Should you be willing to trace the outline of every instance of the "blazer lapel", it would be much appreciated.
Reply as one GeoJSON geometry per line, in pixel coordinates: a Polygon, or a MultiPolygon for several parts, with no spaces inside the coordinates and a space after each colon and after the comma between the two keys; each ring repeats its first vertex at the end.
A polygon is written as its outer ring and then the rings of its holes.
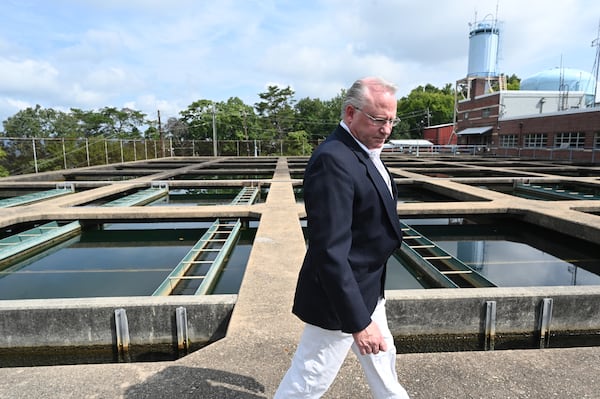
{"type": "Polygon", "coordinates": [[[339,125],[335,132],[337,138],[346,144],[355,154],[359,161],[366,165],[368,175],[375,186],[385,208],[387,214],[394,229],[400,240],[402,239],[402,234],[399,219],[396,208],[397,200],[397,190],[388,169],[384,166],[388,174],[390,174],[390,179],[392,188],[393,196],[391,195],[386,183],[374,164],[370,159],[367,153],[365,153],[351,136],[339,125]]]}
{"type": "Polygon", "coordinates": [[[367,154],[363,158],[363,162],[366,164],[368,173],[375,185],[384,205],[387,214],[396,233],[400,239],[402,238],[401,225],[400,227],[399,219],[396,208],[397,202],[397,191],[392,177],[388,169],[384,166],[389,176],[390,174],[390,180],[392,191],[391,193],[385,181],[373,163],[369,158],[367,154]]]}
{"type": "Polygon", "coordinates": [[[388,169],[384,164],[386,171],[390,177],[390,181],[392,190],[392,196],[389,195],[389,191],[386,186],[386,190],[387,198],[391,199],[388,201],[384,201],[385,207],[392,224],[397,235],[400,240],[402,239],[402,232],[400,224],[399,217],[397,213],[397,202],[398,192],[392,176],[388,169]]]}

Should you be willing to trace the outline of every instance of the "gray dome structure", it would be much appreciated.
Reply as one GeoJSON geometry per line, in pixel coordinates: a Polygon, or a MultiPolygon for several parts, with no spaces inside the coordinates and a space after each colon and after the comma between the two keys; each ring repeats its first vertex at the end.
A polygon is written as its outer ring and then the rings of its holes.
{"type": "Polygon", "coordinates": [[[568,68],[559,68],[557,67],[540,72],[522,80],[520,86],[520,90],[543,91],[577,91],[585,93],[586,105],[593,104],[594,100],[595,84],[593,75],[587,72],[580,70],[568,68]]]}

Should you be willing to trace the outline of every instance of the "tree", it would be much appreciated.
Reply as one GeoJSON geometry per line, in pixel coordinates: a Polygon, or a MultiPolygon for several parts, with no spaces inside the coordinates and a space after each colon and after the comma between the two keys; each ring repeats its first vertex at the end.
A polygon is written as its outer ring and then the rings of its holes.
{"type": "Polygon", "coordinates": [[[245,104],[242,100],[237,97],[231,97],[225,102],[214,102],[205,99],[196,101],[189,105],[187,109],[181,112],[181,122],[187,126],[187,139],[198,140],[212,141],[213,137],[213,117],[218,141],[241,140],[247,140],[259,138],[259,130],[256,116],[251,106],[245,104]]]}
{"type": "Polygon", "coordinates": [[[121,138],[138,139],[143,137],[138,127],[150,123],[146,119],[146,114],[139,111],[128,108],[123,108],[119,110],[114,107],[105,107],[100,110],[100,114],[104,117],[106,122],[101,132],[105,137],[121,138]]]}
{"type": "Polygon", "coordinates": [[[404,137],[409,138],[416,138],[421,137],[423,127],[428,126],[446,123],[451,123],[453,119],[454,94],[449,83],[442,90],[430,84],[425,86],[419,86],[411,91],[408,96],[401,98],[398,102],[398,112],[401,122],[396,128],[392,136],[396,138],[404,137]]]}
{"type": "Polygon", "coordinates": [[[269,138],[280,139],[284,139],[289,132],[293,130],[294,120],[293,100],[294,92],[288,85],[285,89],[277,86],[268,86],[267,92],[259,93],[259,96],[263,101],[256,103],[254,107],[264,123],[265,133],[269,138]]]}
{"type": "MultiPolygon", "coordinates": [[[[5,167],[0,165],[0,177],[4,177],[9,176],[9,172],[5,167]]],[[[6,155],[5,151],[0,148],[0,160],[5,158],[6,156],[6,155]]]]}
{"type": "MultiPolygon", "coordinates": [[[[31,140],[13,140],[5,142],[2,154],[2,162],[9,170],[33,170],[34,147],[36,156],[40,164],[44,163],[48,169],[59,169],[63,164],[63,142],[54,139],[67,136],[71,134],[76,134],[79,128],[77,121],[71,114],[49,108],[48,110],[37,104],[34,108],[30,107],[20,111],[3,122],[5,136],[17,138],[31,138],[31,140]]],[[[69,151],[71,146],[67,145],[69,151]]]]}
{"type": "Polygon", "coordinates": [[[9,168],[11,164],[11,159],[8,159],[7,155],[9,154],[3,150],[5,149],[0,148],[0,177],[3,177],[11,175],[10,174],[9,170],[3,165],[7,165],[9,168]]]}
{"type": "Polygon", "coordinates": [[[47,109],[37,105],[33,108],[29,107],[19,111],[14,115],[3,122],[4,131],[4,135],[8,137],[34,137],[38,138],[49,137],[59,137],[64,136],[71,132],[78,130],[77,120],[71,115],[64,112],[55,110],[51,108],[47,109]]]}
{"type": "Polygon", "coordinates": [[[286,142],[285,154],[289,155],[305,155],[313,150],[312,149],[309,143],[308,136],[307,132],[301,130],[301,131],[290,132],[288,135],[288,139],[286,142]]]}
{"type": "Polygon", "coordinates": [[[521,79],[514,74],[513,74],[507,77],[507,90],[519,90],[520,88],[520,81],[521,79]]]}
{"type": "Polygon", "coordinates": [[[103,126],[108,122],[105,117],[105,116],[100,113],[93,111],[87,110],[83,110],[76,108],[71,108],[71,112],[74,117],[78,122],[80,134],[77,136],[82,137],[89,137],[98,136],[102,134],[103,126]]]}
{"type": "Polygon", "coordinates": [[[219,111],[217,114],[219,134],[219,139],[236,140],[246,140],[258,138],[259,132],[256,115],[252,106],[246,105],[242,100],[237,97],[231,97],[224,103],[219,103],[219,111]]]}
{"type": "Polygon", "coordinates": [[[107,138],[123,138],[134,139],[142,137],[139,127],[150,123],[146,118],[146,114],[138,111],[127,108],[118,109],[114,107],[105,107],[97,111],[86,111],[74,108],[70,110],[79,123],[81,131],[85,137],[100,136],[107,138]]]}
{"type": "MultiPolygon", "coordinates": [[[[506,79],[506,90],[519,90],[520,88],[520,80],[522,79],[518,78],[515,74],[510,75],[510,76],[502,74],[500,77],[501,79],[504,78],[506,79]]],[[[500,89],[499,81],[494,81],[491,88],[494,91],[499,91],[500,89]]]]}
{"type": "Polygon", "coordinates": [[[296,116],[296,129],[306,132],[309,138],[316,138],[318,139],[326,137],[335,127],[339,122],[341,105],[338,109],[337,104],[331,101],[324,101],[317,99],[304,98],[298,101],[295,106],[296,116]]]}
{"type": "Polygon", "coordinates": [[[166,137],[171,137],[175,139],[182,140],[190,140],[188,125],[186,122],[181,119],[170,117],[163,128],[163,139],[166,137]]]}
{"type": "Polygon", "coordinates": [[[187,131],[189,139],[200,140],[212,140],[212,127],[213,113],[216,109],[212,101],[204,99],[202,100],[198,100],[189,105],[187,109],[180,112],[181,120],[187,124],[187,131]]]}

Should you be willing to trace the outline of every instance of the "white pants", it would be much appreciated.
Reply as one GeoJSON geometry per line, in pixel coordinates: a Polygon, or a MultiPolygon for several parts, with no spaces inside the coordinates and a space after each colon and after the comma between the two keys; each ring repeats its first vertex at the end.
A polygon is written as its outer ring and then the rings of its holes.
{"type": "Polygon", "coordinates": [[[273,399],[314,398],[320,398],[327,390],[334,380],[347,354],[350,347],[359,359],[374,399],[409,399],[408,394],[398,381],[395,367],[396,351],[391,333],[388,326],[385,310],[385,299],[381,299],[378,304],[372,316],[372,320],[376,322],[387,344],[387,351],[376,354],[361,355],[351,334],[323,329],[310,324],[306,324],[290,367],[280,384],[273,399]]]}

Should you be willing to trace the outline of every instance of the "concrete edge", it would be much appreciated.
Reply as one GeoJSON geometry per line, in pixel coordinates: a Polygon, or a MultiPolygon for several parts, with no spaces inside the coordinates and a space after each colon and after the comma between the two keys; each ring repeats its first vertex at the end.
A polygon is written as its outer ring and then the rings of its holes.
{"type": "Polygon", "coordinates": [[[67,347],[113,346],[121,339],[134,345],[173,345],[177,348],[178,334],[185,330],[186,341],[195,348],[220,339],[226,335],[228,324],[238,295],[216,295],[210,296],[134,297],[8,301],[0,301],[0,348],[67,347]],[[177,308],[185,308],[185,321],[177,320],[177,308]]]}

